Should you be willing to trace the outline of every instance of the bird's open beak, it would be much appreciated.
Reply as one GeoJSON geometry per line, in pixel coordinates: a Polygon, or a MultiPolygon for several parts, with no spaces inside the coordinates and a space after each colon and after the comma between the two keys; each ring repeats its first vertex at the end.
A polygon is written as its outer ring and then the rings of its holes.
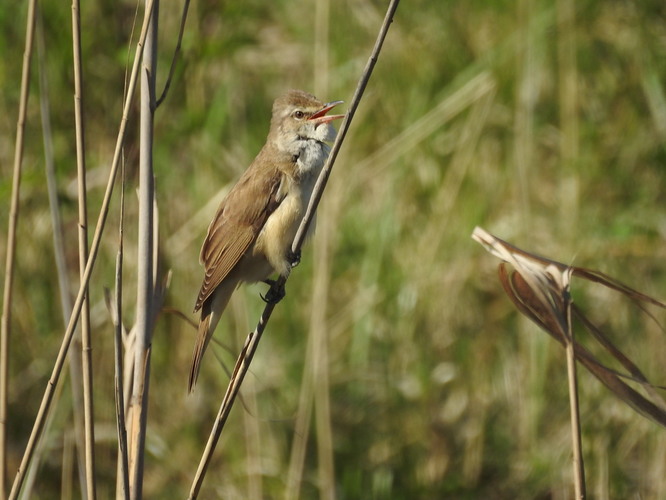
{"type": "Polygon", "coordinates": [[[345,101],[334,101],[325,104],[320,110],[317,111],[307,119],[316,123],[316,125],[327,123],[337,119],[344,118],[345,114],[335,115],[326,115],[330,110],[339,104],[343,103],[345,101]]]}

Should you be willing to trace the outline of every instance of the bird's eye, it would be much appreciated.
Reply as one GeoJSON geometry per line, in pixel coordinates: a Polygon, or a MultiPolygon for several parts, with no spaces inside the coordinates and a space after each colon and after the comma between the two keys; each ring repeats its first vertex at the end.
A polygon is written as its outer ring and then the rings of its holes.
{"type": "Polygon", "coordinates": [[[292,115],[293,117],[298,120],[302,120],[304,118],[305,114],[304,112],[300,110],[297,110],[292,113],[292,115]]]}

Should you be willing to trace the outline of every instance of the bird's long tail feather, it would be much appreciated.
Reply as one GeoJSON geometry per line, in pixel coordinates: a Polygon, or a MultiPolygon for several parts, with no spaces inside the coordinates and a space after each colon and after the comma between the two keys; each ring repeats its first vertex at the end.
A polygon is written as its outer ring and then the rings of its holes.
{"type": "Polygon", "coordinates": [[[192,392],[197,380],[201,365],[202,358],[211,339],[214,331],[237,285],[237,283],[229,282],[223,282],[207,300],[202,304],[201,315],[190,371],[188,385],[188,392],[192,392]]]}

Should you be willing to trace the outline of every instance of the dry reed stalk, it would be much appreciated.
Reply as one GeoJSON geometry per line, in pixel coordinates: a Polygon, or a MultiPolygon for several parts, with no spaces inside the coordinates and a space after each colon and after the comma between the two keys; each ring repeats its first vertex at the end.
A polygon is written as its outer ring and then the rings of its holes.
{"type": "Polygon", "coordinates": [[[292,245],[292,252],[296,253],[301,248],[311,222],[322,195],[337,156],[359,104],[375,65],[399,2],[399,0],[391,0],[370,57],[364,69],[338,133],[326,163],[314,187],[312,197],[292,245]]]}
{"type": "MultiPolygon", "coordinates": [[[[243,418],[244,441],[246,450],[247,488],[245,498],[265,498],[263,481],[262,456],[263,449],[261,431],[257,398],[257,389],[255,379],[250,376],[245,382],[243,388],[242,403],[246,411],[242,412],[243,418]]],[[[242,342],[245,334],[250,329],[248,315],[247,301],[245,294],[238,294],[230,304],[238,342],[242,342]]],[[[198,325],[192,325],[196,329],[198,325]]]]}
{"type": "Polygon", "coordinates": [[[241,384],[250,364],[266,324],[276,304],[268,302],[259,320],[259,326],[246,338],[246,342],[239,355],[231,376],[230,382],[222,402],[197,470],[187,499],[193,499],[197,498],[214,450],[241,384]]]}
{"type": "Polygon", "coordinates": [[[127,432],[125,418],[125,399],[123,378],[123,336],[122,311],[122,284],[123,250],[124,208],[124,170],[121,174],[121,189],[119,233],[119,246],[116,258],[116,267],[113,299],[109,290],[105,290],[105,300],[110,313],[114,330],[114,378],[116,421],[118,440],[117,490],[116,498],[125,500],[129,500],[129,472],[127,442],[127,432]]]}
{"type": "Polygon", "coordinates": [[[159,0],[155,0],[153,8],[150,12],[146,11],[144,15],[148,22],[148,28],[142,64],[141,79],[139,188],[137,297],[134,355],[135,363],[133,391],[130,408],[130,426],[128,430],[129,454],[129,476],[130,498],[134,500],[142,499],[143,478],[150,375],[150,353],[154,318],[153,307],[155,290],[154,263],[157,242],[155,236],[155,217],[154,213],[155,199],[153,169],[153,133],[155,102],[155,86],[159,0]]]}
{"type": "MultiPolygon", "coordinates": [[[[586,486],[584,464],[582,450],[581,431],[579,401],[579,394],[577,384],[577,371],[573,339],[573,332],[571,320],[571,301],[568,292],[570,283],[566,282],[564,290],[566,291],[566,301],[565,305],[566,309],[567,333],[566,355],[567,361],[567,370],[569,389],[571,430],[572,440],[574,481],[574,489],[576,498],[580,500],[586,498],[586,486]]],[[[563,273],[567,280],[570,279],[570,273],[563,273]]]]}
{"type": "MultiPolygon", "coordinates": [[[[80,4],[79,0],[72,0],[72,31],[73,53],[74,83],[74,105],[76,148],[77,165],[79,265],[80,277],[82,281],[88,257],[88,232],[86,174],[85,151],[85,128],[83,116],[83,86],[81,48],[80,4]]],[[[92,348],[90,326],[90,313],[88,292],[85,286],[81,314],[81,364],[83,388],[83,409],[85,441],[85,498],[92,500],[96,499],[95,460],[94,414],[93,395],[93,378],[91,352],[92,348]]]]}
{"type": "MultiPolygon", "coordinates": [[[[292,252],[297,254],[303,243],[306,234],[322,195],[336,158],[371,75],[400,0],[391,0],[370,57],[364,69],[347,112],[341,126],[328,158],[314,187],[311,199],[295,237],[292,246],[292,252]]],[[[188,498],[192,499],[197,498],[215,448],[246,373],[249,367],[267,323],[275,307],[275,303],[267,303],[254,331],[249,333],[245,344],[238,357],[226,392],[223,399],[193,481],[188,498]]],[[[283,287],[288,280],[281,275],[276,281],[275,287],[283,287]]]]}
{"type": "Polygon", "coordinates": [[[19,199],[24,143],[24,135],[31,69],[30,66],[34,36],[36,15],[36,0],[29,0],[26,24],[26,34],[22,73],[20,102],[16,130],[15,152],[12,182],[12,191],[9,214],[5,271],[2,317],[0,324],[0,499],[5,499],[7,456],[8,380],[9,344],[11,317],[11,311],[16,243],[16,229],[18,224],[19,208],[19,199]]]}
{"type": "MultiPolygon", "coordinates": [[[[23,456],[10,492],[9,498],[14,499],[18,498],[28,468],[32,460],[36,445],[43,432],[45,422],[70,344],[80,315],[84,297],[96,259],[99,248],[109,209],[110,201],[120,160],[121,151],[124,142],[129,111],[131,107],[148,24],[144,21],[137,46],[126,98],[124,104],[120,126],[108,181],[91,246],[90,253],[73,308],[51,376],[49,380],[23,456]]],[[[154,0],[149,0],[146,6],[146,11],[152,11],[154,0]]]]}

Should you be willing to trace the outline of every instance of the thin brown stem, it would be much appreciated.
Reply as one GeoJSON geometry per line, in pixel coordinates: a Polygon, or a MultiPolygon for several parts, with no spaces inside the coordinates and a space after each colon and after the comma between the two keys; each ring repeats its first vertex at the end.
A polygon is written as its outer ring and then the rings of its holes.
{"type": "Polygon", "coordinates": [[[315,185],[312,196],[302,222],[298,230],[292,245],[292,250],[295,254],[300,250],[319,203],[338,153],[341,147],[376,63],[387,33],[400,0],[392,0],[389,6],[371,55],[364,69],[347,112],[341,126],[326,163],[315,185]]]}
{"type": "Polygon", "coordinates": [[[118,443],[116,490],[116,500],[130,500],[129,471],[129,456],[126,420],[127,408],[126,404],[124,354],[125,348],[122,315],[122,298],[124,247],[125,170],[123,165],[121,169],[120,194],[120,208],[118,238],[118,251],[116,257],[114,293],[112,303],[110,294],[107,294],[108,307],[111,313],[114,329],[114,376],[116,423],[118,443]]]}
{"type": "MultiPolygon", "coordinates": [[[[314,188],[313,194],[292,246],[292,250],[295,254],[300,250],[306,234],[322,195],[336,158],[371,75],[400,0],[392,0],[389,6],[372,52],[362,74],[347,112],[325,165],[314,188]]],[[[275,307],[275,303],[268,303],[265,308],[254,331],[248,335],[245,345],[239,355],[230,381],[223,399],[192,484],[188,499],[197,498],[213,453],[241,385],[243,379],[246,374],[267,323],[275,307]]],[[[287,278],[280,276],[277,281],[277,287],[286,284],[287,278]]]]}
{"type": "Polygon", "coordinates": [[[159,107],[165,99],[171,84],[175,70],[176,64],[179,58],[186,21],[189,8],[190,0],[185,0],[182,13],[177,44],[173,55],[167,79],[163,90],[160,96],[155,103],[155,108],[159,107]]]}
{"type": "Polygon", "coordinates": [[[267,303],[255,331],[250,333],[242,350],[239,355],[212,430],[197,470],[188,499],[193,499],[197,498],[213,453],[240,387],[251,362],[268,320],[275,306],[275,303],[267,303]]]}
{"type": "Polygon", "coordinates": [[[581,428],[580,421],[579,400],[577,382],[577,374],[576,359],[574,337],[571,318],[572,306],[568,285],[564,291],[564,302],[566,314],[567,327],[567,331],[564,336],[566,340],[566,352],[570,407],[570,412],[573,456],[574,484],[575,495],[577,500],[583,500],[586,496],[586,489],[584,465],[582,451],[581,428]]]}
{"type": "Polygon", "coordinates": [[[30,70],[34,36],[36,15],[36,0],[30,0],[27,13],[25,47],[24,51],[19,109],[16,131],[16,137],[11,199],[8,226],[4,288],[2,317],[0,325],[0,498],[5,499],[7,456],[8,378],[9,344],[15,255],[16,245],[16,234],[19,212],[19,197],[24,144],[24,136],[31,69],[30,70]]]}
{"type": "MultiPolygon", "coordinates": [[[[87,201],[85,152],[85,129],[82,110],[83,106],[83,90],[81,48],[80,5],[79,0],[72,0],[72,32],[73,38],[74,98],[75,124],[78,187],[79,243],[79,266],[81,280],[83,277],[88,256],[87,201]]],[[[92,500],[96,499],[95,462],[94,413],[93,398],[93,379],[91,354],[92,346],[91,342],[89,301],[86,286],[81,313],[81,337],[83,396],[85,443],[85,482],[87,499],[92,500]]]]}
{"type": "Polygon", "coordinates": [[[122,311],[122,281],[124,233],[124,192],[125,174],[123,166],[121,173],[119,231],[118,251],[116,259],[116,266],[114,298],[113,304],[109,296],[109,309],[111,310],[114,329],[114,367],[115,389],[116,415],[118,442],[118,475],[117,479],[118,489],[116,499],[129,500],[130,496],[129,485],[129,476],[127,432],[125,417],[125,403],[123,359],[123,334],[122,311]]]}

